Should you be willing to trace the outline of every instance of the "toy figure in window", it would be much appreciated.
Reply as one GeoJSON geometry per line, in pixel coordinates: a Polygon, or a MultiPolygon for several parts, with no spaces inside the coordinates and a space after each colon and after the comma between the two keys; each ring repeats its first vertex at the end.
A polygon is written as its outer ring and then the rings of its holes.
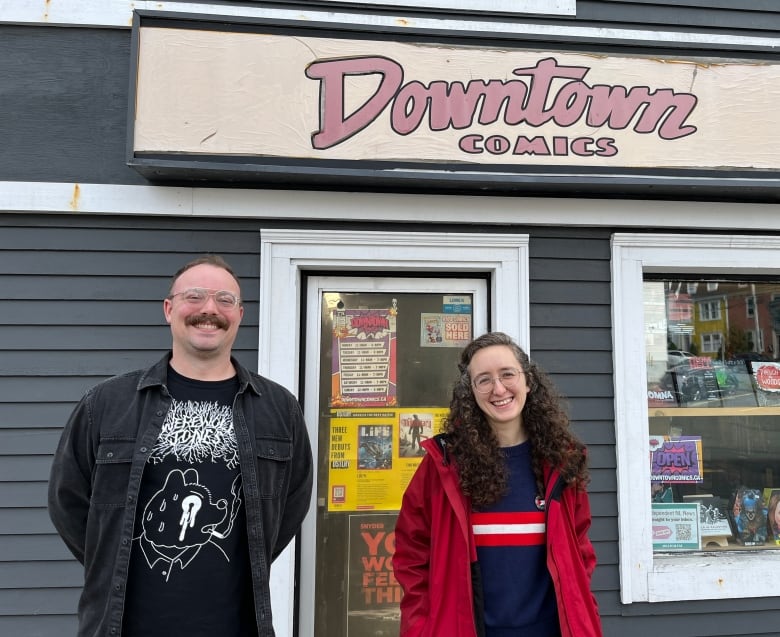
{"type": "Polygon", "coordinates": [[[776,544],[780,545],[780,491],[773,491],[768,503],[767,512],[767,529],[769,537],[773,539],[776,544]]]}
{"type": "Polygon", "coordinates": [[[732,508],[732,521],[735,528],[735,536],[740,544],[749,546],[764,545],[767,535],[767,524],[766,511],[763,507],[761,492],[757,489],[742,486],[735,493],[732,508]]]}

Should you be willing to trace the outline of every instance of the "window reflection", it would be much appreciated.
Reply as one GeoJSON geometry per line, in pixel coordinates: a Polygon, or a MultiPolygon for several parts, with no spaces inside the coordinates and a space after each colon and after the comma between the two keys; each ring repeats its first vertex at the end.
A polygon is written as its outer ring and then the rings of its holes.
{"type": "Polygon", "coordinates": [[[647,279],[644,284],[645,337],[646,341],[651,473],[650,495],[653,505],[653,547],[655,551],[736,550],[745,547],[780,548],[780,375],[780,363],[777,358],[780,323],[780,281],[744,281],[665,279],[647,279]]]}

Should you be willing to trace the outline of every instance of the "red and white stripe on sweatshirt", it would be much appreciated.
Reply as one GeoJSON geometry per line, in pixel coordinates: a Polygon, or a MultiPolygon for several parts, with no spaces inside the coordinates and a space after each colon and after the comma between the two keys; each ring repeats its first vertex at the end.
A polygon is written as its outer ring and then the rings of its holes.
{"type": "Polygon", "coordinates": [[[545,544],[545,515],[543,511],[532,511],[530,512],[490,512],[484,513],[472,512],[471,521],[477,547],[498,546],[532,546],[545,544]]]}

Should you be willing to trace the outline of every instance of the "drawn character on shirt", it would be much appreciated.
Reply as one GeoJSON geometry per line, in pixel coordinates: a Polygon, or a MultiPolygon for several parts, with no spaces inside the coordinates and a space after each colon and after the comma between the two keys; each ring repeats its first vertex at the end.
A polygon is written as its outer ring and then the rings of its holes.
{"type": "Polygon", "coordinates": [[[183,570],[206,544],[212,544],[224,555],[223,551],[213,540],[224,538],[230,533],[236,513],[241,502],[240,489],[240,475],[235,478],[231,490],[233,501],[229,508],[227,499],[221,499],[214,502],[208,489],[198,482],[198,473],[194,468],[183,471],[177,469],[170,472],[163,487],[150,499],[144,510],[142,520],[142,533],[138,540],[151,569],[160,559],[168,563],[169,567],[165,569],[166,581],[170,578],[172,565],[178,563],[183,570]]]}

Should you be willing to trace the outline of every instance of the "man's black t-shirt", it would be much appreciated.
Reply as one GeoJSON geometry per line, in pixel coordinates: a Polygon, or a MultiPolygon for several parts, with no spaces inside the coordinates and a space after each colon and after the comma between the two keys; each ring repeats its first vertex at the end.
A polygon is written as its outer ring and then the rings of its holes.
{"type": "Polygon", "coordinates": [[[168,366],[168,385],[173,401],[155,446],[144,470],[136,515],[123,621],[123,635],[130,637],[168,637],[172,635],[241,637],[257,634],[248,554],[245,509],[232,407],[239,385],[237,377],[224,381],[212,382],[196,381],[180,375],[168,366]]]}

